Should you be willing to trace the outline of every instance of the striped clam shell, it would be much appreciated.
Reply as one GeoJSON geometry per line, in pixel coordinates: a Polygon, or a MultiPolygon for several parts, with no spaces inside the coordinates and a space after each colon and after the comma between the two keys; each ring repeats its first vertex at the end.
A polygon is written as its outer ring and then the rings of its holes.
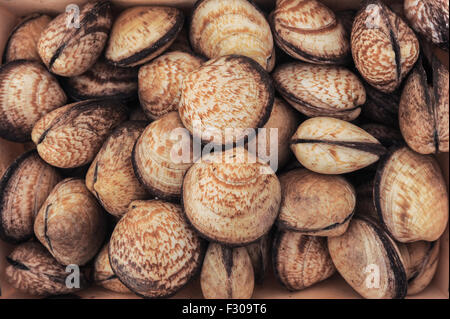
{"type": "Polygon", "coordinates": [[[97,256],[94,263],[94,269],[93,278],[95,283],[100,286],[111,291],[122,293],[130,293],[130,290],[126,286],[122,284],[118,278],[114,273],[111,268],[109,260],[108,251],[109,244],[105,244],[100,251],[97,256]]]}

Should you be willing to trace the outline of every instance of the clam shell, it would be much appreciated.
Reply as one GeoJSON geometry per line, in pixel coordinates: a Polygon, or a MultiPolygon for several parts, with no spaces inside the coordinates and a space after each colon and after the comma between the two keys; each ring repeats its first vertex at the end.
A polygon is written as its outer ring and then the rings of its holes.
{"type": "Polygon", "coordinates": [[[195,229],[203,236],[213,241],[232,246],[236,246],[249,244],[259,239],[269,231],[277,216],[279,209],[281,196],[280,183],[271,168],[243,149],[231,149],[224,152],[217,152],[204,156],[188,170],[183,181],[182,198],[186,216],[195,229]]]}
{"type": "Polygon", "coordinates": [[[185,127],[196,137],[201,138],[203,142],[212,142],[216,144],[231,144],[235,141],[241,141],[255,128],[262,127],[267,122],[272,110],[274,99],[274,90],[271,78],[259,65],[249,58],[242,56],[231,55],[211,60],[198,69],[190,73],[184,78],[179,109],[181,119],[185,127]],[[232,134],[227,134],[229,130],[232,134]]]}
{"type": "Polygon", "coordinates": [[[35,125],[32,132],[32,140],[36,145],[39,155],[48,163],[54,166],[62,168],[72,168],[82,166],[91,162],[100,149],[107,137],[114,129],[117,126],[126,119],[127,111],[125,107],[119,102],[111,100],[88,100],[80,102],[74,103],[57,109],[42,117],[35,125]]]}
{"type": "Polygon", "coordinates": [[[366,102],[362,110],[362,116],[367,119],[371,121],[379,123],[391,127],[398,127],[398,111],[400,100],[401,91],[397,90],[391,93],[384,93],[368,85],[365,86],[366,96],[366,102]]]}
{"type": "Polygon", "coordinates": [[[100,251],[97,256],[94,263],[94,272],[93,277],[96,284],[104,288],[115,292],[124,293],[130,293],[129,289],[121,283],[117,276],[113,272],[110,265],[108,253],[108,249],[109,245],[106,243],[100,251]]]}
{"type": "Polygon", "coordinates": [[[30,140],[30,136],[33,126],[40,117],[66,103],[66,95],[59,85],[57,80],[46,70],[44,66],[35,61],[16,60],[5,64],[0,67],[0,137],[13,141],[20,142],[25,142],[30,140]]]}
{"type": "Polygon", "coordinates": [[[115,129],[105,142],[91,165],[86,175],[86,186],[108,212],[115,216],[120,217],[127,212],[129,204],[134,200],[147,199],[149,196],[144,188],[134,174],[131,157],[133,148],[136,141],[146,126],[146,122],[140,121],[127,121],[115,129]]]}
{"type": "Polygon", "coordinates": [[[197,52],[211,59],[227,55],[242,55],[253,59],[269,72],[273,69],[275,62],[275,53],[272,35],[270,27],[262,12],[252,2],[245,0],[200,0],[195,4],[191,19],[190,32],[190,39],[193,49],[197,52]]]}
{"type": "Polygon", "coordinates": [[[172,111],[177,111],[181,96],[181,88],[184,77],[189,73],[197,69],[201,66],[203,59],[187,52],[174,51],[166,53],[157,58],[139,69],[139,97],[141,105],[148,118],[153,119],[157,119],[166,114],[172,111]]]}
{"type": "Polygon", "coordinates": [[[255,279],[254,280],[255,284],[263,284],[265,278],[269,270],[271,259],[271,251],[272,237],[270,232],[256,242],[245,247],[250,258],[253,268],[254,275],[255,279]]]}
{"type": "Polygon", "coordinates": [[[84,265],[89,261],[97,254],[103,243],[106,231],[106,216],[101,207],[86,187],[84,180],[73,178],[69,178],[62,181],[56,185],[43,204],[36,217],[34,225],[34,231],[37,238],[49,251],[60,264],[67,265],[71,264],[84,265]]]}
{"type": "Polygon", "coordinates": [[[355,18],[352,30],[351,39],[351,43],[353,59],[357,68],[360,73],[368,83],[379,90],[387,93],[392,92],[398,87],[405,76],[412,68],[419,56],[419,43],[414,33],[403,20],[379,0],[369,0],[364,3],[364,5],[355,18]]]}
{"type": "Polygon", "coordinates": [[[137,66],[149,61],[159,55],[169,47],[182,29],[184,21],[184,15],[179,9],[170,7],[150,6],[138,6],[124,10],[117,18],[114,23],[105,53],[106,59],[112,63],[119,66],[137,66]]]}
{"type": "Polygon", "coordinates": [[[95,2],[88,2],[79,10],[79,29],[74,25],[76,17],[73,12],[69,11],[62,13],[50,22],[40,36],[37,46],[38,52],[43,62],[51,72],[66,77],[79,75],[90,69],[102,52],[106,43],[112,23],[111,5],[109,1],[102,0],[95,2]]]}
{"type": "Polygon", "coordinates": [[[111,267],[122,283],[139,296],[148,297],[166,297],[174,294],[192,278],[200,267],[204,252],[202,240],[198,237],[190,226],[186,223],[179,205],[156,200],[150,201],[135,201],[130,204],[130,208],[126,215],[118,222],[111,237],[109,248],[109,256],[111,267]]]}
{"type": "Polygon", "coordinates": [[[307,120],[301,124],[294,135],[291,140],[291,148],[300,163],[305,167],[314,172],[325,174],[339,174],[351,172],[365,167],[377,161],[380,155],[384,154],[386,150],[375,138],[360,128],[348,122],[333,118],[327,117],[316,117],[307,120]]]}
{"type": "Polygon", "coordinates": [[[41,160],[36,151],[37,150],[31,150],[18,157],[8,168],[0,181],[0,236],[2,240],[9,242],[16,243],[24,241],[32,237],[34,233],[33,226],[35,217],[42,204],[55,185],[61,180],[61,176],[57,170],[41,160]]]}
{"type": "Polygon", "coordinates": [[[376,208],[380,218],[394,238],[401,242],[411,242],[420,240],[433,241],[438,239],[445,230],[448,219],[448,196],[445,182],[438,164],[432,156],[419,154],[404,146],[393,149],[380,160],[374,184],[374,199],[376,208]]]}
{"type": "Polygon", "coordinates": [[[40,61],[40,57],[37,50],[37,43],[41,33],[52,19],[49,16],[41,13],[34,13],[27,16],[16,25],[10,35],[5,46],[2,61],[5,63],[16,60],[23,60],[21,59],[40,61]]]}
{"type": "Polygon", "coordinates": [[[291,0],[289,1],[278,1],[275,10],[271,13],[270,20],[275,40],[279,47],[294,58],[312,63],[323,64],[339,64],[344,63],[349,59],[350,47],[348,37],[343,25],[331,10],[319,1],[309,0],[291,0]]]}
{"type": "Polygon", "coordinates": [[[6,257],[7,264],[5,268],[5,276],[8,282],[15,288],[21,291],[32,295],[43,296],[66,294],[85,288],[88,284],[85,275],[80,270],[80,288],[69,288],[66,284],[66,277],[71,273],[66,271],[66,267],[58,263],[43,246],[36,242],[26,242],[16,247],[8,257],[6,257]]]}
{"type": "Polygon", "coordinates": [[[254,285],[254,275],[251,260],[245,247],[231,248],[215,243],[210,243],[204,259],[200,278],[201,288],[204,298],[209,299],[250,299],[253,293],[254,285]]]}
{"type": "Polygon", "coordinates": [[[348,230],[342,236],[332,237],[328,237],[328,249],[334,264],[338,271],[350,286],[365,298],[374,299],[379,299],[404,298],[407,292],[407,280],[405,270],[399,249],[394,241],[377,223],[370,219],[355,216],[350,223],[348,230]]]}
{"type": "Polygon", "coordinates": [[[340,176],[330,175],[323,175],[312,172],[305,169],[294,169],[283,174],[279,177],[282,191],[282,198],[279,216],[278,215],[277,224],[279,228],[295,231],[308,235],[321,236],[338,236],[345,232],[353,214],[356,202],[356,195],[353,186],[340,176]]]}
{"type": "Polygon", "coordinates": [[[297,62],[285,64],[278,67],[273,74],[274,83],[277,90],[293,107],[307,116],[311,117],[320,116],[327,116],[349,121],[353,120],[358,117],[361,112],[361,106],[365,103],[366,99],[365,88],[357,76],[344,67],[313,65],[297,62]]]}
{"type": "Polygon", "coordinates": [[[297,232],[287,231],[278,231],[275,236],[272,252],[272,258],[275,275],[279,282],[290,291],[295,291],[304,289],[328,278],[335,273],[335,268],[328,252],[327,247],[326,239],[321,237],[307,236],[297,232]]]}

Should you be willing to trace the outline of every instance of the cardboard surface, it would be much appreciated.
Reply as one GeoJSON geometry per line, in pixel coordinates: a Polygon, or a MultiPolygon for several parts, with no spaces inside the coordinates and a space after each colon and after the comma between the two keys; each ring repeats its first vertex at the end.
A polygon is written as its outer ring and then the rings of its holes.
{"type": "MultiPolygon", "coordinates": [[[[320,298],[332,299],[349,298],[361,298],[358,294],[337,274],[327,280],[299,292],[290,292],[283,288],[271,275],[265,280],[264,285],[255,287],[254,298],[295,298],[300,299],[305,298],[309,299],[320,298]]],[[[20,16],[38,11],[43,12],[55,13],[64,11],[67,4],[86,2],[82,0],[23,0],[19,1],[11,0],[0,0],[0,52],[3,52],[3,48],[10,32],[20,16]]],[[[437,272],[431,284],[422,293],[407,298],[449,298],[449,232],[448,227],[441,240],[440,260],[437,272]]],[[[19,292],[6,283],[3,275],[5,264],[5,258],[10,252],[13,247],[0,241],[0,298],[35,298],[32,296],[26,295],[19,292]]],[[[27,147],[21,144],[13,143],[0,139],[0,176],[13,160],[24,151],[27,147]]],[[[187,10],[196,0],[112,0],[115,4],[121,7],[148,4],[177,6],[187,10]]],[[[111,298],[115,299],[122,298],[140,298],[132,294],[120,294],[108,291],[98,286],[76,293],[83,298],[111,298]]],[[[186,287],[176,294],[173,298],[203,298],[200,289],[199,279],[197,278],[186,287]]],[[[321,0],[335,10],[358,9],[361,0],[321,0]]],[[[448,185],[449,175],[449,156],[448,153],[437,156],[448,185]]],[[[276,0],[253,0],[266,9],[272,8],[276,0]]],[[[440,57],[448,67],[448,55],[440,51],[440,57]]]]}

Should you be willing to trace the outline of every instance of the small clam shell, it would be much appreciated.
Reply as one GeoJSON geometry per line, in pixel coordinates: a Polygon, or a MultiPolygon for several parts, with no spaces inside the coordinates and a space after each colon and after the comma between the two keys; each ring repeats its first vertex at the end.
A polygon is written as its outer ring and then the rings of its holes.
{"type": "Polygon", "coordinates": [[[384,146],[388,148],[392,146],[399,146],[404,144],[404,140],[402,136],[400,131],[396,129],[380,124],[372,123],[366,124],[362,125],[361,124],[361,128],[374,137],[384,146]]]}
{"type": "Polygon", "coordinates": [[[22,242],[30,238],[34,233],[33,226],[35,217],[40,207],[47,197],[53,188],[61,179],[60,175],[57,170],[41,160],[36,151],[37,150],[31,150],[18,157],[8,168],[0,181],[0,236],[3,240],[14,243],[22,242]]]}
{"type": "Polygon", "coordinates": [[[245,0],[200,0],[196,4],[192,15],[190,29],[190,38],[193,49],[197,52],[211,59],[227,55],[242,55],[253,59],[257,62],[265,69],[270,72],[275,64],[275,54],[272,35],[270,27],[262,12],[252,2],[245,0]]]}
{"type": "Polygon", "coordinates": [[[184,78],[179,109],[180,116],[184,125],[194,136],[201,138],[203,142],[212,142],[216,144],[232,144],[234,140],[241,141],[249,134],[251,130],[262,126],[267,122],[272,110],[274,99],[274,90],[271,78],[260,66],[251,59],[244,56],[231,55],[211,60],[198,69],[190,73],[184,78]],[[227,134],[229,130],[231,134],[227,134]]]}
{"type": "Polygon", "coordinates": [[[36,242],[26,242],[16,247],[8,257],[6,257],[7,264],[5,268],[5,273],[7,281],[15,288],[22,292],[40,296],[58,295],[71,293],[87,287],[88,283],[84,273],[80,270],[80,288],[69,288],[66,284],[66,277],[72,273],[66,271],[66,267],[58,263],[44,247],[36,242]]]}
{"type": "Polygon", "coordinates": [[[203,263],[200,280],[201,288],[204,298],[209,299],[250,299],[253,293],[254,287],[254,274],[251,260],[245,247],[231,248],[215,243],[210,243],[207,250],[203,263]]]}
{"type": "Polygon", "coordinates": [[[65,104],[67,99],[57,80],[47,71],[43,65],[35,61],[16,60],[5,64],[0,67],[0,137],[13,141],[20,142],[25,142],[30,140],[30,134],[34,125],[38,119],[47,113],[65,104]]]}
{"type": "Polygon", "coordinates": [[[59,15],[49,23],[45,30],[41,34],[37,46],[38,51],[41,58],[44,63],[51,72],[66,77],[79,75],[87,71],[93,65],[100,55],[105,46],[112,23],[111,5],[109,1],[102,0],[95,2],[87,2],[80,10],[77,17],[74,12],[69,10],[59,15]],[[75,26],[75,18],[79,19],[79,27],[75,26]]]}
{"type": "Polygon", "coordinates": [[[343,25],[331,10],[319,1],[311,0],[291,0],[287,1],[278,1],[274,12],[271,13],[270,19],[275,40],[279,47],[291,56],[298,59],[312,63],[323,64],[340,64],[345,62],[349,59],[350,47],[348,37],[343,25]]]}
{"type": "Polygon", "coordinates": [[[67,265],[71,264],[84,265],[89,261],[97,254],[103,243],[106,231],[106,216],[101,207],[86,187],[84,181],[80,179],[69,178],[62,181],[56,185],[40,209],[36,217],[34,225],[34,231],[37,238],[49,251],[60,264],[67,265]]]}
{"type": "Polygon", "coordinates": [[[339,272],[349,285],[365,298],[376,299],[404,298],[407,292],[407,280],[402,258],[399,250],[393,239],[375,222],[371,219],[355,216],[350,223],[348,230],[342,236],[332,237],[328,237],[328,249],[334,264],[339,272]]]}
{"type": "Polygon", "coordinates": [[[356,202],[356,195],[353,186],[340,176],[332,175],[323,175],[312,172],[305,169],[294,169],[283,174],[279,177],[282,191],[282,198],[279,216],[277,222],[279,228],[296,231],[306,235],[323,236],[338,236],[345,232],[353,214],[356,202]]]}
{"type": "Polygon", "coordinates": [[[131,157],[134,144],[146,126],[146,122],[140,121],[127,121],[115,129],[105,142],[91,165],[86,175],[86,186],[99,201],[106,210],[113,215],[119,217],[123,216],[126,212],[130,203],[134,200],[145,199],[149,197],[146,191],[134,174],[131,157]]]}
{"type": "Polygon", "coordinates": [[[270,232],[256,242],[245,247],[251,260],[252,265],[255,279],[254,278],[255,284],[262,284],[268,272],[271,260],[271,251],[272,237],[270,232]]]}
{"type": "Polygon", "coordinates": [[[111,267],[122,283],[135,293],[144,297],[166,297],[174,294],[190,280],[199,270],[204,253],[203,242],[186,222],[182,214],[181,206],[156,200],[151,201],[135,201],[130,204],[130,209],[118,223],[112,234],[109,246],[109,256],[111,267]]]}
{"type": "Polygon", "coordinates": [[[97,285],[101,286],[106,289],[116,292],[123,293],[130,293],[129,289],[121,283],[117,276],[113,272],[110,265],[108,253],[108,245],[107,243],[100,251],[97,256],[94,263],[94,271],[93,278],[94,276],[94,281],[97,285]]]}
{"type": "Polygon", "coordinates": [[[185,214],[190,222],[201,235],[211,240],[232,246],[236,246],[249,244],[259,239],[269,231],[277,216],[279,209],[281,197],[280,183],[271,168],[243,149],[236,148],[221,152],[215,152],[204,156],[189,169],[184,178],[182,193],[185,214]]]}
{"type": "Polygon", "coordinates": [[[374,197],[375,205],[381,220],[395,239],[401,242],[411,242],[420,240],[433,241],[439,239],[447,226],[449,205],[446,185],[437,161],[431,155],[421,155],[404,146],[392,149],[380,160],[374,184],[374,197]]]}
{"type": "Polygon", "coordinates": [[[82,166],[91,162],[101,147],[106,138],[113,130],[117,126],[126,119],[127,111],[125,107],[119,102],[111,100],[88,100],[70,104],[55,110],[42,117],[35,125],[32,132],[32,140],[36,144],[39,155],[48,163],[54,166],[62,168],[72,168],[82,166]]]}
{"type": "Polygon", "coordinates": [[[414,33],[403,20],[379,0],[370,0],[365,2],[354,21],[351,37],[351,43],[353,58],[356,66],[360,73],[369,84],[382,91],[387,93],[392,92],[398,87],[405,76],[412,68],[419,56],[419,43],[414,33]]]}
{"type": "Polygon", "coordinates": [[[302,235],[301,233],[289,231],[277,231],[273,244],[272,258],[275,275],[282,285],[291,291],[301,290],[315,284],[328,278],[335,273],[335,268],[328,252],[327,247],[326,238],[302,235]]]}
{"type": "Polygon", "coordinates": [[[182,29],[184,21],[184,16],[181,10],[172,7],[148,6],[138,6],[124,10],[117,18],[114,23],[105,53],[106,59],[112,63],[119,66],[135,66],[143,64],[159,55],[169,47],[182,29]]]}
{"type": "Polygon", "coordinates": [[[181,97],[181,88],[184,77],[189,73],[197,69],[201,66],[203,59],[187,52],[175,51],[166,53],[157,58],[139,69],[139,98],[143,109],[148,118],[152,119],[156,119],[172,111],[177,111],[179,102],[181,97]]]}
{"type": "Polygon", "coordinates": [[[387,126],[394,127],[398,127],[398,111],[400,100],[400,95],[401,91],[397,90],[391,93],[384,93],[376,89],[369,85],[366,85],[365,87],[367,99],[365,104],[362,108],[362,116],[367,119],[387,126]]]}
{"type": "Polygon", "coordinates": [[[366,100],[365,88],[357,76],[344,67],[314,65],[296,62],[279,66],[273,73],[274,83],[277,90],[293,107],[307,116],[311,117],[320,116],[327,116],[349,121],[354,120],[361,112],[360,106],[364,104],[366,100]]]}
{"type": "Polygon", "coordinates": [[[5,63],[16,60],[22,60],[20,59],[40,61],[40,57],[37,51],[37,43],[41,33],[52,19],[49,16],[41,13],[34,13],[27,16],[14,28],[9,37],[5,46],[2,62],[5,63]]]}
{"type": "Polygon", "coordinates": [[[314,172],[325,174],[339,174],[351,172],[365,167],[377,161],[380,155],[384,154],[386,150],[375,138],[360,128],[348,122],[333,118],[327,117],[316,117],[305,121],[301,124],[294,135],[291,140],[291,148],[300,163],[305,167],[314,172]]]}

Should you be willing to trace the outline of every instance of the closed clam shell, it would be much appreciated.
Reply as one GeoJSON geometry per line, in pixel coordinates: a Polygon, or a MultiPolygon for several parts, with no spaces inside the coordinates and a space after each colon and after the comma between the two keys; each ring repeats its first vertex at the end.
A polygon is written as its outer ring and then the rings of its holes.
{"type": "Polygon", "coordinates": [[[37,43],[41,33],[52,19],[49,16],[41,13],[34,13],[25,17],[15,26],[8,39],[4,50],[2,62],[5,63],[15,60],[22,60],[20,59],[40,61],[40,57],[37,50],[37,43]]]}
{"type": "Polygon", "coordinates": [[[43,62],[51,72],[66,77],[79,75],[85,72],[93,65],[100,55],[103,50],[107,40],[112,23],[111,2],[102,0],[103,1],[89,2],[82,6],[78,12],[71,10],[62,13],[50,22],[40,36],[37,46],[38,52],[43,62]]]}
{"type": "Polygon", "coordinates": [[[62,168],[72,168],[82,166],[91,162],[108,136],[114,129],[117,126],[126,119],[127,111],[125,107],[121,102],[110,100],[88,100],[64,106],[53,111],[42,117],[35,125],[32,132],[32,139],[41,158],[51,165],[62,168]]]}
{"type": "Polygon", "coordinates": [[[173,51],[164,54],[139,69],[139,98],[143,109],[148,118],[152,119],[156,119],[172,111],[177,111],[179,102],[181,97],[181,93],[182,81],[187,74],[195,70],[201,66],[203,59],[187,52],[173,51]]]}
{"type": "Polygon", "coordinates": [[[157,6],[138,6],[124,10],[117,18],[114,23],[106,49],[105,54],[106,59],[112,63],[119,66],[137,66],[149,61],[159,55],[171,45],[183,27],[184,17],[182,11],[176,8],[157,6]]]}
{"type": "Polygon", "coordinates": [[[187,171],[183,182],[182,197],[185,213],[189,221],[201,235],[213,241],[232,246],[236,246],[249,244],[259,239],[269,231],[278,214],[281,197],[280,183],[271,168],[243,149],[238,148],[220,152],[215,152],[204,156],[187,171]]]}
{"type": "Polygon", "coordinates": [[[132,161],[135,174],[139,180],[147,189],[149,193],[160,198],[172,201],[176,201],[180,198],[183,179],[185,173],[193,163],[192,154],[192,142],[188,132],[183,126],[177,112],[171,112],[148,125],[136,142],[132,154],[132,161]]]}
{"type": "Polygon", "coordinates": [[[438,164],[432,156],[419,154],[404,146],[392,149],[380,160],[374,184],[374,200],[377,212],[385,226],[396,240],[402,242],[411,242],[420,240],[431,241],[437,240],[445,230],[448,219],[448,196],[445,182],[438,164]]]}
{"type": "Polygon", "coordinates": [[[328,252],[326,238],[321,237],[309,236],[297,232],[287,231],[278,231],[275,236],[272,251],[272,258],[275,275],[281,284],[291,291],[295,291],[304,289],[328,278],[335,273],[335,268],[328,252]]]}
{"type": "Polygon", "coordinates": [[[366,102],[362,109],[361,115],[368,120],[382,124],[391,127],[398,127],[398,111],[400,100],[401,91],[397,90],[391,93],[385,93],[378,90],[369,85],[365,85],[366,95],[366,102]]]}
{"type": "Polygon", "coordinates": [[[349,285],[362,296],[369,299],[394,299],[405,298],[407,291],[407,280],[406,273],[400,251],[393,239],[374,221],[368,218],[359,217],[355,216],[350,223],[348,230],[342,236],[332,237],[328,237],[328,249],[334,264],[337,270],[349,285]]]}
{"type": "Polygon", "coordinates": [[[203,142],[212,142],[216,144],[230,144],[234,141],[241,141],[254,129],[265,125],[271,113],[274,100],[274,90],[271,78],[260,66],[251,59],[244,56],[229,55],[208,61],[200,68],[186,75],[183,82],[179,112],[183,124],[195,137],[201,138],[203,142]]]}
{"type": "Polygon", "coordinates": [[[38,119],[47,113],[65,104],[67,99],[57,80],[47,71],[43,65],[35,61],[16,60],[5,64],[0,67],[0,137],[13,141],[20,142],[25,142],[30,140],[30,134],[34,125],[38,119]]]}
{"type": "Polygon", "coordinates": [[[405,76],[411,69],[415,63],[419,55],[419,43],[414,33],[404,21],[379,0],[366,1],[354,20],[351,37],[351,43],[353,59],[357,68],[360,73],[369,84],[382,91],[387,93],[392,92],[398,87],[405,76]]]}
{"type": "Polygon", "coordinates": [[[56,185],[43,204],[36,217],[34,224],[34,231],[37,238],[48,250],[55,258],[58,262],[64,265],[74,264],[83,265],[90,261],[97,253],[101,247],[105,238],[106,228],[106,215],[96,200],[86,187],[84,180],[73,178],[69,178],[62,181],[56,185]]]}
{"type": "Polygon", "coordinates": [[[94,263],[94,274],[93,272],[94,281],[97,285],[101,286],[106,289],[116,292],[123,293],[130,293],[129,289],[121,283],[117,276],[113,272],[110,265],[108,253],[108,245],[106,243],[100,251],[97,256],[94,263]]]}
{"type": "Polygon", "coordinates": [[[193,49],[197,52],[211,59],[227,55],[242,55],[253,59],[269,72],[273,69],[275,62],[275,53],[272,35],[270,27],[263,13],[252,2],[245,0],[200,0],[195,4],[191,19],[190,32],[190,39],[193,49]]]}
{"type": "Polygon", "coordinates": [[[7,264],[5,268],[5,276],[7,281],[15,288],[22,292],[33,295],[42,296],[65,294],[71,293],[87,287],[88,285],[87,279],[82,271],[79,272],[80,276],[79,278],[80,288],[70,287],[66,286],[66,281],[67,277],[74,273],[66,272],[66,267],[58,263],[44,247],[37,242],[26,242],[16,247],[6,259],[7,264]]]}
{"type": "Polygon", "coordinates": [[[144,187],[140,183],[134,173],[131,157],[134,144],[147,125],[144,121],[127,121],[116,128],[111,134],[105,142],[94,160],[91,164],[86,176],[86,186],[99,201],[106,210],[113,215],[119,217],[123,216],[127,211],[129,204],[134,200],[145,199],[149,197],[144,187]]]}
{"type": "Polygon", "coordinates": [[[366,93],[363,85],[356,75],[344,67],[315,65],[308,64],[297,62],[280,65],[273,73],[274,83],[277,90],[293,107],[307,116],[311,117],[320,116],[327,116],[349,121],[354,120],[361,112],[361,106],[366,102],[366,93]]]}
{"type": "Polygon", "coordinates": [[[384,154],[386,150],[375,138],[357,126],[345,121],[329,117],[316,117],[307,120],[301,124],[291,139],[291,148],[300,163],[305,167],[314,172],[325,174],[339,174],[351,172],[365,167],[377,161],[380,155],[384,154]]]}
{"type": "Polygon", "coordinates": [[[203,263],[200,278],[201,288],[204,298],[209,299],[250,299],[253,293],[254,287],[254,274],[251,260],[245,247],[230,248],[216,243],[210,243],[207,250],[203,263]]]}
{"type": "Polygon", "coordinates": [[[9,167],[4,174],[0,181],[0,236],[3,240],[14,243],[21,242],[26,240],[33,236],[34,232],[33,227],[35,217],[42,204],[55,185],[61,180],[60,174],[57,170],[46,163],[40,158],[35,150],[31,150],[18,157],[9,167]]]}
{"type": "Polygon", "coordinates": [[[348,61],[350,50],[350,46],[347,34],[341,22],[331,10],[319,1],[311,0],[289,0],[285,1],[277,1],[276,8],[271,14],[270,20],[275,40],[279,47],[291,56],[298,59],[312,63],[323,64],[340,64],[348,61]]]}
{"type": "Polygon", "coordinates": [[[294,169],[283,174],[279,177],[282,191],[282,199],[277,223],[279,228],[295,231],[308,235],[319,236],[338,236],[345,232],[349,222],[353,214],[356,202],[356,195],[353,186],[342,177],[335,175],[324,175],[312,172],[305,169],[294,169]]]}
{"type": "Polygon", "coordinates": [[[407,144],[415,151],[422,154],[428,154],[449,151],[449,73],[446,67],[433,55],[430,62],[431,68],[426,71],[422,62],[426,63],[427,61],[420,59],[406,81],[402,94],[399,107],[399,123],[402,134],[407,144]]]}
{"type": "Polygon", "coordinates": [[[181,206],[157,200],[150,201],[135,201],[130,204],[130,208],[126,215],[118,222],[112,234],[109,246],[109,256],[111,267],[122,283],[135,293],[141,296],[150,298],[155,297],[166,297],[174,294],[180,289],[196,274],[200,267],[204,252],[203,242],[186,222],[182,214],[181,206]]]}

